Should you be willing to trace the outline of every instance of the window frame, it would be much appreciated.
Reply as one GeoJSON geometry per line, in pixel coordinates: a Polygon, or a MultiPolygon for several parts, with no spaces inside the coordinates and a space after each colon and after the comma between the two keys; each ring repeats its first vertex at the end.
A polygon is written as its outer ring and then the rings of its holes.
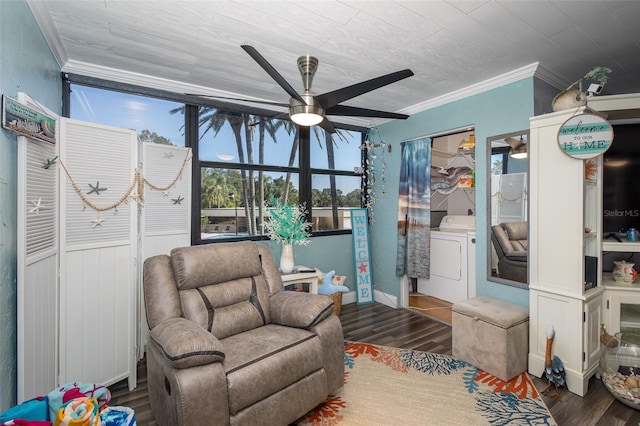
{"type": "Polygon", "coordinates": [[[492,148],[491,153],[491,158],[495,155],[501,155],[502,157],[502,169],[500,174],[506,174],[508,170],[509,157],[510,147],[498,147],[496,148],[492,148]]]}
{"type": "MultiPolygon", "coordinates": [[[[208,168],[217,168],[271,172],[289,172],[299,174],[298,189],[299,202],[312,207],[312,175],[360,177],[360,207],[364,206],[362,200],[365,187],[366,163],[362,154],[360,167],[365,173],[345,170],[335,170],[311,167],[310,154],[311,128],[298,126],[299,139],[298,154],[298,167],[252,164],[248,163],[242,164],[200,160],[199,155],[199,107],[210,107],[231,112],[238,112],[261,116],[267,119],[274,118],[283,119],[280,113],[272,111],[194,96],[181,94],[162,90],[68,73],[62,73],[63,101],[62,115],[70,118],[71,106],[71,85],[74,84],[106,90],[182,103],[185,107],[184,122],[185,147],[192,148],[192,164],[191,175],[192,183],[191,244],[195,245],[244,240],[260,241],[269,239],[267,235],[241,236],[234,236],[203,240],[201,236],[201,227],[200,214],[202,206],[201,201],[201,178],[202,170],[208,168]]],[[[361,135],[359,149],[363,150],[368,128],[360,126],[341,123],[331,120],[336,128],[357,132],[361,135]]],[[[352,234],[352,229],[334,229],[311,232],[311,237],[348,234],[352,234]]],[[[307,207],[307,220],[312,222],[312,209],[307,207]]]]}

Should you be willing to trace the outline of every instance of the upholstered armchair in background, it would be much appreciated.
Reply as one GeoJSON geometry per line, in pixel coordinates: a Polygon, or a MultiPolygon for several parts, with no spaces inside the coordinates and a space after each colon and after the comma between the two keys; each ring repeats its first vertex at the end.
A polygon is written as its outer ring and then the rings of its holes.
{"type": "Polygon", "coordinates": [[[528,223],[524,221],[501,223],[492,227],[492,233],[491,238],[498,257],[498,277],[523,283],[527,283],[528,271],[528,223]]]}
{"type": "Polygon", "coordinates": [[[250,242],[237,242],[172,249],[171,256],[162,255],[146,259],[144,266],[144,297],[150,333],[147,348],[147,360],[149,399],[158,425],[288,425],[314,408],[343,385],[344,356],[342,327],[338,317],[333,314],[333,301],[326,296],[284,291],[279,272],[268,247],[250,242]]]}

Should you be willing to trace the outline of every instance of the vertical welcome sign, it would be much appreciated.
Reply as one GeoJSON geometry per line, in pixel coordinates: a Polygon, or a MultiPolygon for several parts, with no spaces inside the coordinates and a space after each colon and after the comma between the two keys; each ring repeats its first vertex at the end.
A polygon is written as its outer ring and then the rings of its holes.
{"type": "Polygon", "coordinates": [[[366,304],[374,302],[373,286],[372,277],[369,238],[367,209],[363,208],[351,209],[352,238],[353,238],[354,261],[357,305],[366,304]]]}

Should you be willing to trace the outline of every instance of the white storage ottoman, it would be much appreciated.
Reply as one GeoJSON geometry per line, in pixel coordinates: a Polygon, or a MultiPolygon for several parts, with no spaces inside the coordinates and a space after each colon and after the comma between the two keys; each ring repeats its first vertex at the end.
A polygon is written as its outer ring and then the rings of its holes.
{"type": "Polygon", "coordinates": [[[452,355],[472,364],[502,380],[507,381],[527,370],[528,348],[529,313],[527,307],[498,300],[481,296],[452,305],[452,355]]]}

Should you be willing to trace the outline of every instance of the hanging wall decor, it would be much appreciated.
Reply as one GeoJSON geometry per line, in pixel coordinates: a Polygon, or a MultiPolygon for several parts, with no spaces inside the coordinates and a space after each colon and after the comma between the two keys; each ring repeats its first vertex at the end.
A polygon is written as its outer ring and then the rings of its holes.
{"type": "Polygon", "coordinates": [[[613,129],[610,123],[605,119],[595,114],[589,113],[585,113],[573,116],[566,120],[559,129],[557,138],[559,147],[565,154],[578,159],[590,159],[602,154],[609,149],[613,140],[613,129]]]}
{"type": "Polygon", "coordinates": [[[387,146],[382,140],[377,128],[369,128],[365,137],[365,143],[359,148],[363,151],[362,160],[362,171],[364,175],[365,186],[362,197],[363,205],[367,208],[370,221],[375,223],[375,216],[374,207],[379,197],[385,195],[385,188],[386,184],[385,175],[386,166],[385,149],[389,154],[392,151],[391,146],[387,146]],[[379,187],[377,190],[376,179],[379,183],[379,187]]]}
{"type": "MultiPolygon", "coordinates": [[[[95,185],[88,183],[90,190],[85,193],[78,185],[72,177],[65,164],[59,160],[60,167],[64,170],[73,188],[83,202],[83,210],[88,206],[94,210],[100,212],[114,210],[114,214],[118,214],[118,207],[123,203],[128,204],[129,198],[142,207],[144,206],[144,186],[145,184],[154,190],[162,191],[163,196],[168,197],[170,188],[174,187],[177,181],[181,178],[185,168],[191,157],[191,152],[190,148],[187,152],[179,170],[174,178],[165,186],[160,186],[152,183],[148,180],[138,171],[136,171],[132,181],[125,193],[115,202],[104,206],[100,206],[90,200],[87,195],[94,194],[98,196],[109,189],[105,186],[102,186],[98,180],[95,185]]],[[[98,226],[102,226],[105,219],[100,216],[96,216],[91,222],[94,228],[98,226]]],[[[185,198],[180,195],[176,198],[169,199],[173,205],[180,205],[185,198]]],[[[47,169],[57,161],[57,156],[51,160],[47,160],[43,168],[47,169]]],[[[164,158],[171,160],[175,155],[172,152],[164,154],[164,158]]]]}
{"type": "Polygon", "coordinates": [[[141,179],[139,172],[135,172],[132,182],[123,196],[114,203],[104,206],[99,206],[88,199],[87,195],[93,193],[99,195],[100,191],[104,191],[108,188],[101,188],[98,181],[96,185],[88,184],[91,189],[86,195],[72,177],[64,163],[61,160],[59,163],[67,176],[73,188],[83,202],[83,210],[87,206],[97,211],[106,211],[113,210],[117,215],[117,208],[123,203],[127,203],[130,196],[134,190],[137,182],[141,179]]]}
{"type": "Polygon", "coordinates": [[[57,141],[55,139],[56,119],[29,107],[3,94],[2,99],[2,127],[18,134],[53,144],[57,141]]]}

